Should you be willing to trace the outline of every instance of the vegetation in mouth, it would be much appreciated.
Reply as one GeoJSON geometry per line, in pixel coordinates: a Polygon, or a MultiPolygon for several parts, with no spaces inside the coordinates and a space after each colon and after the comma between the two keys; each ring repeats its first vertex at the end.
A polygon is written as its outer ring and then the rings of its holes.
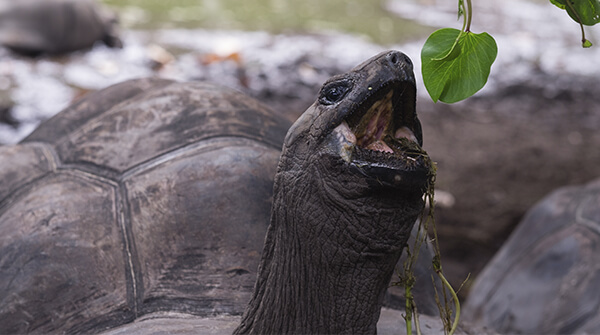
{"type": "MultiPolygon", "coordinates": [[[[390,146],[395,153],[400,154],[410,163],[411,161],[416,164],[417,160],[421,157],[429,160],[427,152],[416,142],[405,137],[396,138],[388,135],[384,139],[386,143],[390,146]]],[[[430,169],[429,175],[435,174],[433,164],[429,161],[427,165],[430,169]]]]}

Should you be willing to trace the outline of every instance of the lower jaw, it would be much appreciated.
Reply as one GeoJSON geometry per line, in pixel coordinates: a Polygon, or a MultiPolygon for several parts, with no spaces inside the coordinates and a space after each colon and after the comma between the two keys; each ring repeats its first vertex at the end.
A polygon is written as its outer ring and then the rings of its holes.
{"type": "Polygon", "coordinates": [[[356,136],[344,121],[342,124],[335,128],[330,139],[333,151],[337,153],[341,159],[351,166],[354,171],[366,177],[373,182],[373,186],[398,189],[406,193],[423,194],[427,188],[433,172],[433,165],[426,152],[418,145],[415,137],[410,129],[403,127],[397,130],[395,136],[387,135],[387,140],[378,139],[370,143],[365,147],[358,146],[356,136]]]}
{"type": "Polygon", "coordinates": [[[356,172],[368,177],[368,179],[373,186],[379,188],[384,188],[395,189],[407,194],[419,194],[420,197],[427,190],[430,177],[429,169],[422,168],[410,170],[403,170],[370,164],[363,164],[361,161],[351,163],[351,165],[356,172]]]}
{"type": "Polygon", "coordinates": [[[409,146],[405,148],[405,151],[390,154],[379,152],[374,152],[368,149],[354,148],[352,159],[349,164],[362,174],[372,180],[375,187],[391,188],[407,194],[422,196],[428,189],[435,173],[434,165],[425,151],[412,141],[409,146]]]}

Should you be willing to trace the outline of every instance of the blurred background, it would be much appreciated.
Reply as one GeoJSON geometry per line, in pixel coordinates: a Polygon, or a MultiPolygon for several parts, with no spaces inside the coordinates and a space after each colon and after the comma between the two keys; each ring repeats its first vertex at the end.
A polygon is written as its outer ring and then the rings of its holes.
{"type": "MultiPolygon", "coordinates": [[[[441,27],[461,28],[463,21],[457,21],[457,1],[439,0],[265,0],[245,1],[223,0],[102,0],[99,5],[118,14],[122,48],[110,48],[98,41],[89,48],[66,53],[25,56],[6,48],[0,48],[0,145],[16,144],[42,122],[87,93],[130,78],[158,76],[185,81],[209,80],[241,90],[268,104],[276,111],[294,119],[312,103],[322,82],[332,75],[343,72],[381,51],[392,48],[401,50],[413,59],[419,84],[418,111],[423,124],[425,148],[438,165],[438,207],[436,211],[444,268],[456,288],[467,279],[461,294],[464,299],[472,280],[510,234],[528,208],[549,192],[560,186],[583,183],[600,176],[600,81],[600,27],[586,27],[586,37],[597,45],[589,49],[581,48],[579,26],[547,0],[474,0],[473,33],[488,32],[497,40],[499,52],[487,86],[472,98],[453,105],[431,102],[420,80],[420,49],[429,34],[441,27]]],[[[9,13],[12,0],[1,0],[0,17],[9,13]]],[[[5,26],[0,18],[0,38],[5,26]]],[[[50,23],[47,31],[60,23],[50,23]]],[[[92,28],[81,28],[83,35],[92,28]]],[[[29,30],[41,29],[28,25],[29,30]]]]}

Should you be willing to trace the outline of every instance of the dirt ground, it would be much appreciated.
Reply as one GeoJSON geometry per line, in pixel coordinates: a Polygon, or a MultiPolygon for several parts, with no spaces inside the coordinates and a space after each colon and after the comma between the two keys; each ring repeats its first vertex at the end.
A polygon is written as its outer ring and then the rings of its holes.
{"type": "Polygon", "coordinates": [[[472,98],[454,105],[436,104],[421,99],[419,106],[424,132],[424,146],[438,166],[437,189],[450,193],[455,200],[453,206],[436,207],[436,218],[444,270],[455,288],[471,275],[460,295],[463,299],[468,293],[469,285],[510,234],[528,209],[550,192],[562,186],[573,184],[581,184],[600,177],[600,93],[600,82],[591,78],[552,78],[542,73],[524,82],[504,87],[492,95],[472,98]]]}

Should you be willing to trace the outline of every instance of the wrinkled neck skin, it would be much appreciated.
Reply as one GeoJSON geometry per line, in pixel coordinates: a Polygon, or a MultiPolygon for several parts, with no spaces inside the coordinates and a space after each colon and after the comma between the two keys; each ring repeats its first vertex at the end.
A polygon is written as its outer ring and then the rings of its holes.
{"type": "Polygon", "coordinates": [[[422,197],[418,195],[399,195],[392,191],[377,189],[352,173],[341,162],[330,157],[323,157],[323,153],[311,153],[322,157],[308,157],[305,150],[290,151],[284,148],[275,183],[273,210],[254,293],[240,325],[233,334],[327,334],[346,333],[375,334],[383,298],[396,264],[416,219],[423,207],[422,197]]]}

